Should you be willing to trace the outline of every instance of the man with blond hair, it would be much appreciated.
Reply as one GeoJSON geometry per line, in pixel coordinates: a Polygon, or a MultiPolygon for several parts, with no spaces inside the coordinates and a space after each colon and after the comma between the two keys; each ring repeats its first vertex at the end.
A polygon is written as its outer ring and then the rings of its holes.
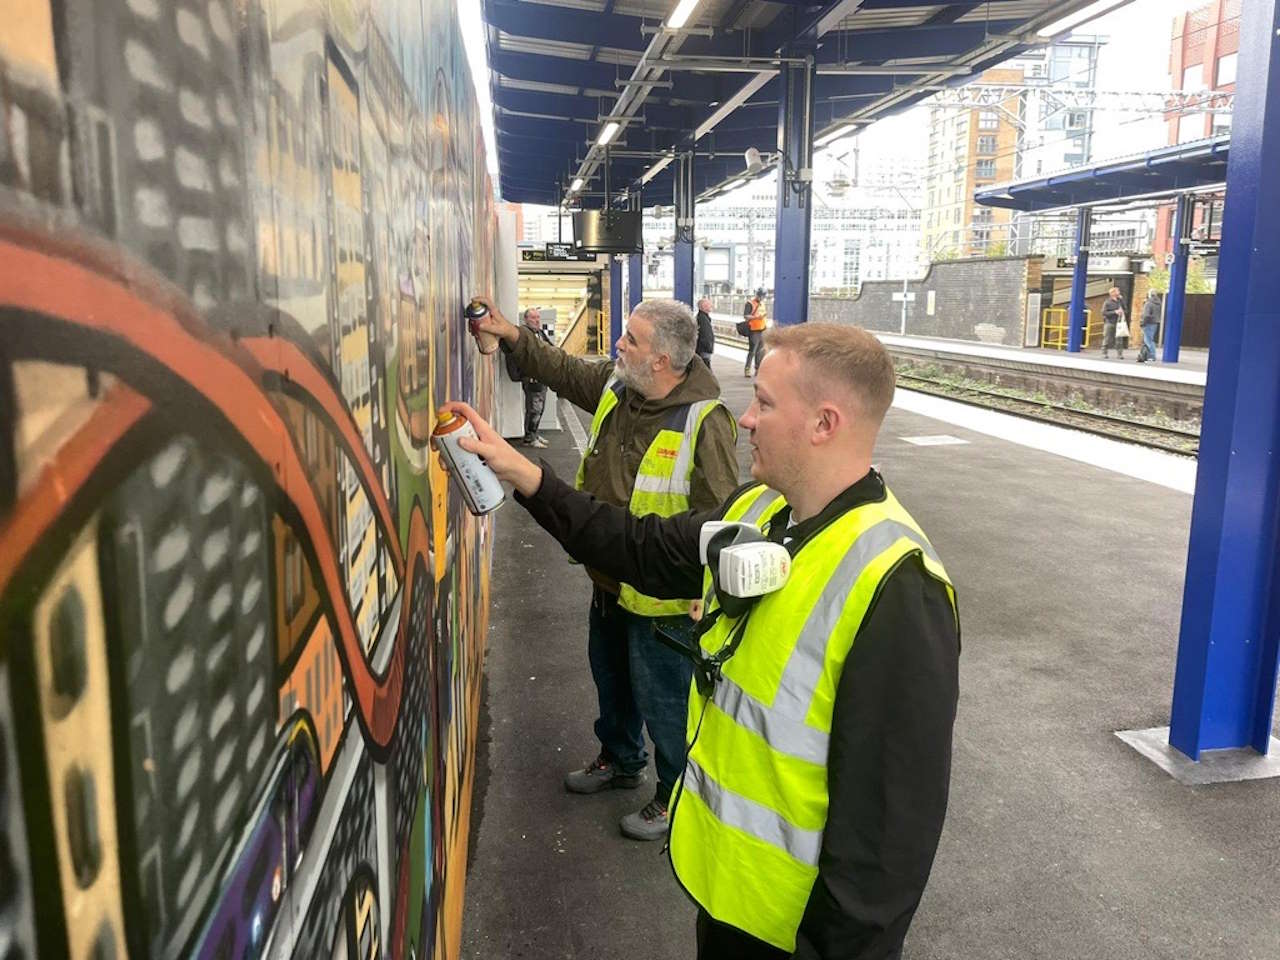
{"type": "Polygon", "coordinates": [[[665,517],[635,517],[569,488],[547,466],[524,459],[465,405],[453,405],[477,427],[477,441],[463,441],[515,487],[517,500],[577,559],[641,586],[656,596],[684,596],[694,589],[705,598],[695,640],[687,649],[696,674],[689,700],[687,761],[670,812],[670,855],[677,879],[698,905],[698,958],[897,958],[928,877],[945,816],[958,685],[959,625],[953,586],[931,543],[870,464],[875,440],[894,393],[894,365],[877,339],[857,327],[815,323],[770,330],[752,402],[738,423],[750,433],[753,482],[737,490],[718,508],[665,517]],[[747,543],[758,537],[786,547],[792,568],[782,587],[755,599],[734,596],[718,575],[717,550],[728,537],[747,543]],[[733,522],[736,528],[704,528],[709,521],[733,522]],[[699,536],[709,535],[704,566],[699,536]]]}

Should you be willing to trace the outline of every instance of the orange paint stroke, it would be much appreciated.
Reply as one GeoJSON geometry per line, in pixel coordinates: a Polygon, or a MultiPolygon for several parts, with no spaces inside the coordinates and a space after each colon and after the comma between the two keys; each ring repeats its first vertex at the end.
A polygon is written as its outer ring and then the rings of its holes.
{"type": "MultiPolygon", "coordinates": [[[[350,608],[340,600],[346,596],[334,549],[316,496],[293,444],[283,441],[289,434],[286,422],[250,371],[252,359],[248,354],[214,342],[213,335],[198,315],[167,286],[137,280],[44,251],[69,249],[68,245],[44,234],[17,238],[42,245],[42,249],[24,245],[7,234],[0,235],[0,259],[7,267],[0,274],[0,303],[37,315],[49,315],[83,330],[104,334],[168,369],[220,411],[275,475],[278,486],[294,506],[314,546],[324,586],[333,603],[340,653],[347,667],[356,705],[372,743],[382,748],[389,746],[402,697],[405,644],[397,642],[385,675],[377,678],[366,658],[350,608]],[[143,293],[154,294],[156,300],[144,299],[143,293]]],[[[404,603],[399,634],[403,635],[408,605],[404,603]]],[[[425,553],[425,523],[421,536],[425,553]]]]}
{"type": "Polygon", "coordinates": [[[124,384],[115,384],[107,391],[103,400],[77,432],[61,446],[26,493],[18,499],[12,512],[0,524],[0,597],[4,594],[17,568],[62,515],[72,494],[79,491],[112,448],[152,407],[148,400],[124,384]]]}

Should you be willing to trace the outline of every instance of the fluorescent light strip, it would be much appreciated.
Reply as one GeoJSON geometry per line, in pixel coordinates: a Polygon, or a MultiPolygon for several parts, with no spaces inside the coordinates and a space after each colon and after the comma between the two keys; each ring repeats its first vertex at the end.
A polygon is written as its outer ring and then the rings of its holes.
{"type": "Polygon", "coordinates": [[[595,143],[600,146],[605,146],[612,141],[620,129],[619,122],[610,120],[601,131],[595,143]]]}
{"type": "Polygon", "coordinates": [[[572,182],[570,186],[570,192],[575,192],[581,189],[583,185],[583,179],[580,177],[576,177],[572,182]]]}
{"type": "Polygon", "coordinates": [[[675,8],[669,18],[666,25],[670,30],[677,30],[684,27],[689,18],[698,4],[699,0],[679,0],[675,8]]]}

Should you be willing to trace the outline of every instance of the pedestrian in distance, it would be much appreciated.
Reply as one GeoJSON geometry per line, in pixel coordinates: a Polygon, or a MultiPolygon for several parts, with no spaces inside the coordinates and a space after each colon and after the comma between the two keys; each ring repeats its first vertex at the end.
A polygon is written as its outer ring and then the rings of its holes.
{"type": "MultiPolygon", "coordinates": [[[[487,297],[478,296],[490,313],[474,323],[478,332],[493,334],[519,366],[571,403],[593,414],[589,440],[573,486],[634,516],[666,517],[690,509],[714,509],[738,484],[735,420],[721,401],[719,384],[694,354],[697,327],[690,307],[673,300],[644,300],[635,307],[618,342],[616,361],[603,363],[568,354],[507,321],[487,297]]],[[[658,784],[651,800],[619,821],[623,835],[636,840],[658,840],[667,834],[670,793],[683,768],[685,723],[692,663],[657,640],[659,629],[685,630],[693,603],[701,595],[696,583],[685,592],[656,597],[593,561],[585,566],[594,586],[588,617],[588,659],[597,694],[598,715],[593,728],[600,745],[595,760],[564,775],[565,789],[578,795],[641,787],[646,779],[645,729],[653,743],[658,784]]]]}
{"type": "Polygon", "coordinates": [[[448,405],[473,423],[478,439],[460,441],[515,487],[515,499],[578,560],[658,596],[704,596],[697,634],[685,651],[696,667],[688,707],[688,755],[670,810],[669,854],[678,882],[697,904],[696,939],[698,960],[737,958],[897,958],[930,872],[946,811],[958,678],[960,632],[954,588],[934,548],[870,462],[876,438],[893,398],[895,371],[885,348],[865,330],[845,325],[810,323],[770,331],[752,402],[738,423],[751,434],[751,479],[716,508],[643,517],[590,497],[514,450],[466,404],[448,405]],[[761,554],[790,557],[790,573],[756,598],[720,577],[725,538],[761,554]]]}
{"type": "Polygon", "coordinates": [[[743,316],[747,331],[748,346],[744,367],[744,377],[749,377],[759,372],[763,350],[762,344],[763,334],[767,326],[767,318],[764,304],[765,288],[758,288],[753,297],[746,302],[743,311],[743,316]]]}
{"type": "MultiPolygon", "coordinates": [[[[1108,298],[1104,303],[1102,310],[1103,322],[1103,339],[1102,356],[1107,359],[1111,349],[1115,349],[1119,359],[1123,359],[1123,347],[1117,346],[1116,339],[1117,329],[1120,324],[1126,323],[1124,305],[1119,288],[1114,286],[1110,289],[1108,298]]],[[[1125,335],[1127,341],[1127,329],[1125,335]]]]}
{"type": "MultiPolygon", "coordinates": [[[[523,371],[512,355],[508,353],[505,359],[508,373],[512,380],[521,383],[525,408],[524,433],[521,442],[527,446],[542,449],[548,446],[547,441],[537,432],[545,410],[547,387],[523,371]]],[[[522,313],[522,321],[531,334],[550,345],[551,339],[541,324],[540,310],[536,307],[529,307],[522,313]]]]}
{"type": "Polygon", "coordinates": [[[711,316],[712,308],[712,303],[710,299],[705,297],[698,300],[696,317],[697,327],[697,339],[695,350],[697,355],[710,370],[715,345],[715,339],[711,316]]]}
{"type": "Polygon", "coordinates": [[[1156,361],[1156,339],[1161,317],[1160,294],[1154,290],[1149,290],[1141,312],[1140,323],[1143,340],[1139,353],[1138,362],[1156,361]]]}

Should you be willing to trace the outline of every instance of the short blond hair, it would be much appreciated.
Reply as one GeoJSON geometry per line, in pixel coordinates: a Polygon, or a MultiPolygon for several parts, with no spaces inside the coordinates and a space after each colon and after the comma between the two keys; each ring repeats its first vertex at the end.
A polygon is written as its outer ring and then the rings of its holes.
{"type": "MultiPolygon", "coordinates": [[[[801,324],[772,327],[764,333],[765,350],[784,350],[793,353],[820,380],[847,388],[861,404],[863,414],[880,423],[893,401],[896,377],[892,360],[880,341],[861,327],[831,323],[808,322],[801,324]]],[[[810,399],[815,399],[813,378],[806,377],[799,387],[810,399]]]]}

